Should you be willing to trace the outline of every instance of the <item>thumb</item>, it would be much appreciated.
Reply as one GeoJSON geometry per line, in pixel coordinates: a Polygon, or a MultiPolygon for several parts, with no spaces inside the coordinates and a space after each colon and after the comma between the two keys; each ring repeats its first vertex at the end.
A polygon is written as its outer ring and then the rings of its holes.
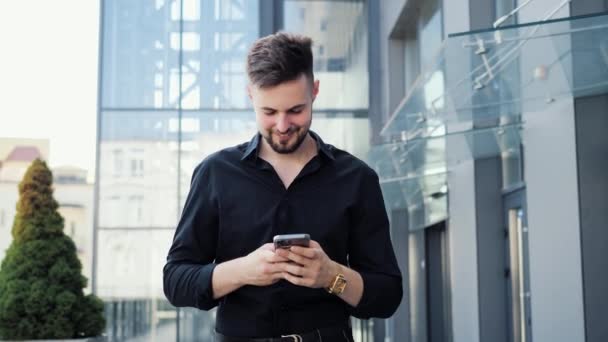
{"type": "Polygon", "coordinates": [[[274,249],[274,244],[272,243],[267,243],[263,245],[259,249],[266,250],[274,252],[275,248],[274,249]]]}

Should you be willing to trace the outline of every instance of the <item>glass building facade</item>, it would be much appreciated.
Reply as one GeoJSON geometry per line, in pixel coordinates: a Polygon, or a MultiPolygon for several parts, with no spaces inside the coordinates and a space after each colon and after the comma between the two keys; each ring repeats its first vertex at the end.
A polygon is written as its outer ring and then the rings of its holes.
{"type": "MultiPolygon", "coordinates": [[[[211,341],[214,322],[214,312],[172,307],[164,297],[162,286],[162,270],[189,187],[192,171],[199,162],[214,151],[248,141],[256,132],[255,116],[246,93],[245,61],[248,48],[255,39],[279,30],[306,34],[314,39],[315,75],[320,81],[320,94],[315,103],[312,129],[321,135],[324,140],[365,159],[369,150],[367,8],[365,1],[312,1],[204,0],[157,0],[143,1],[101,0],[101,22],[96,193],[92,290],[106,302],[107,334],[110,340],[211,341]]],[[[353,325],[357,341],[371,341],[371,322],[355,321],[353,325]]]]}

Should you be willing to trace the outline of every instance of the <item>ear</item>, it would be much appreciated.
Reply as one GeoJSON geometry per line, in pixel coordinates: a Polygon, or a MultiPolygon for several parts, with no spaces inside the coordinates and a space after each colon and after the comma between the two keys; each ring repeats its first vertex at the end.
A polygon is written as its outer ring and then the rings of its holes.
{"type": "Polygon", "coordinates": [[[252,96],[251,93],[252,89],[251,88],[252,86],[249,82],[246,87],[247,94],[250,100],[252,100],[252,96]]]}
{"type": "Polygon", "coordinates": [[[319,83],[320,83],[318,79],[313,82],[312,97],[313,103],[316,98],[318,94],[319,90],[319,83]]]}

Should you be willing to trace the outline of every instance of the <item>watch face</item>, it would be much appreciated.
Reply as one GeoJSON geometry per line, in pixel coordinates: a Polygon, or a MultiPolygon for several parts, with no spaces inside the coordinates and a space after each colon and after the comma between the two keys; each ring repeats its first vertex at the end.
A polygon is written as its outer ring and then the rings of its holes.
{"type": "Polygon", "coordinates": [[[346,286],[347,283],[346,280],[342,274],[340,274],[336,277],[334,285],[332,289],[332,292],[336,294],[341,294],[344,290],[346,286]]]}

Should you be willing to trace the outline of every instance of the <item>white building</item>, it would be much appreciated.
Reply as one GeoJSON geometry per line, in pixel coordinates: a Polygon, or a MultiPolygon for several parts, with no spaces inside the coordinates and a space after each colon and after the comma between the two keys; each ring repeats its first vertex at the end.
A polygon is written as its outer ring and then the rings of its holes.
{"type": "MultiPolygon", "coordinates": [[[[86,178],[87,171],[72,167],[59,167],[52,170],[54,177],[54,196],[59,204],[59,212],[64,219],[64,232],[74,240],[79,258],[83,266],[83,275],[89,279],[88,287],[90,290],[93,217],[92,213],[93,203],[93,184],[87,183],[86,178]]],[[[16,205],[19,199],[18,186],[25,172],[33,160],[37,158],[48,160],[49,152],[49,140],[35,139],[0,138],[0,261],[4,258],[5,252],[12,242],[11,232],[16,211],[16,205]]]]}

